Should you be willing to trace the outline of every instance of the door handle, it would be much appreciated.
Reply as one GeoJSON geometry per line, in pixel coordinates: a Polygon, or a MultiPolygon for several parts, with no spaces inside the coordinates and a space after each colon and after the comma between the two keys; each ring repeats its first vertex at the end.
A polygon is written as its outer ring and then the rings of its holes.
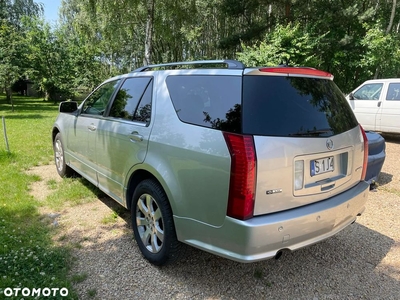
{"type": "Polygon", "coordinates": [[[88,129],[93,132],[94,130],[95,132],[97,128],[94,124],[90,124],[92,125],[88,126],[88,129]]]}
{"type": "Polygon", "coordinates": [[[133,132],[129,135],[130,141],[135,142],[137,141],[142,142],[143,140],[143,136],[141,135],[136,131],[133,132]]]}
{"type": "Polygon", "coordinates": [[[380,107],[382,102],[380,101],[378,101],[377,106],[380,107]]]}

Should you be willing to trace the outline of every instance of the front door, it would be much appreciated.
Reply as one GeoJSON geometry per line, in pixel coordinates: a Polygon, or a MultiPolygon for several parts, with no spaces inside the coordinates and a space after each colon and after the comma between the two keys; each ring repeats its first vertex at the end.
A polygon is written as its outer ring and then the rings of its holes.
{"type": "Polygon", "coordinates": [[[68,147],[71,152],[71,164],[87,179],[91,182],[96,185],[98,184],[96,166],[96,136],[99,125],[103,119],[110,100],[115,92],[120,80],[107,82],[94,91],[84,102],[80,114],[74,119],[74,126],[71,127],[68,132],[68,140],[69,144],[68,147]]]}
{"type": "Polygon", "coordinates": [[[377,122],[379,123],[381,104],[380,98],[382,91],[383,87],[383,83],[369,83],[362,86],[357,90],[353,93],[353,97],[349,101],[351,107],[358,121],[363,127],[366,130],[377,130],[377,122]]]}

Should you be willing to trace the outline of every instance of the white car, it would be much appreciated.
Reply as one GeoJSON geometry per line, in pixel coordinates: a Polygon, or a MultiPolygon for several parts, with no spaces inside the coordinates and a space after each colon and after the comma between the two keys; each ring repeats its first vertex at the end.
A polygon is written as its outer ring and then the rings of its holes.
{"type": "Polygon", "coordinates": [[[357,88],[346,97],[358,121],[363,127],[365,130],[369,130],[387,133],[400,133],[400,78],[395,78],[393,79],[385,79],[369,80],[365,82],[357,88]]]}

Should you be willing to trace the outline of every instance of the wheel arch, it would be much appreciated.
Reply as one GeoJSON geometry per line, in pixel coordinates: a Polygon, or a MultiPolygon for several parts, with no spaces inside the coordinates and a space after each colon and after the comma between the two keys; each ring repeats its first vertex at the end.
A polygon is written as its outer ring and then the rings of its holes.
{"type": "Polygon", "coordinates": [[[52,142],[54,142],[55,138],[58,133],[60,133],[60,131],[58,127],[53,127],[52,132],[52,142]]]}
{"type": "Polygon", "coordinates": [[[147,179],[151,179],[158,183],[167,197],[170,206],[173,213],[173,207],[171,201],[171,197],[169,193],[168,194],[166,190],[163,183],[154,175],[149,171],[144,169],[138,169],[132,173],[130,177],[127,185],[126,198],[126,205],[127,209],[131,210],[132,202],[132,198],[135,191],[140,182],[141,182],[147,179]]]}

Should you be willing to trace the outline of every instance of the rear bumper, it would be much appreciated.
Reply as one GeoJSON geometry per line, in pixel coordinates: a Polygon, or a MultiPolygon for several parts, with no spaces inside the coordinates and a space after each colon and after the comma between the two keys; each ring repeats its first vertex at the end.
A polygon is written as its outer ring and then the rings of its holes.
{"type": "Polygon", "coordinates": [[[246,221],[242,221],[227,217],[222,227],[213,227],[187,219],[175,217],[175,222],[179,240],[217,255],[241,262],[254,262],[274,257],[279,251],[284,249],[295,250],[318,242],[332,236],[349,225],[364,211],[369,189],[369,184],[363,181],[351,189],[340,194],[320,202],[282,212],[262,216],[258,216],[246,221]]]}

